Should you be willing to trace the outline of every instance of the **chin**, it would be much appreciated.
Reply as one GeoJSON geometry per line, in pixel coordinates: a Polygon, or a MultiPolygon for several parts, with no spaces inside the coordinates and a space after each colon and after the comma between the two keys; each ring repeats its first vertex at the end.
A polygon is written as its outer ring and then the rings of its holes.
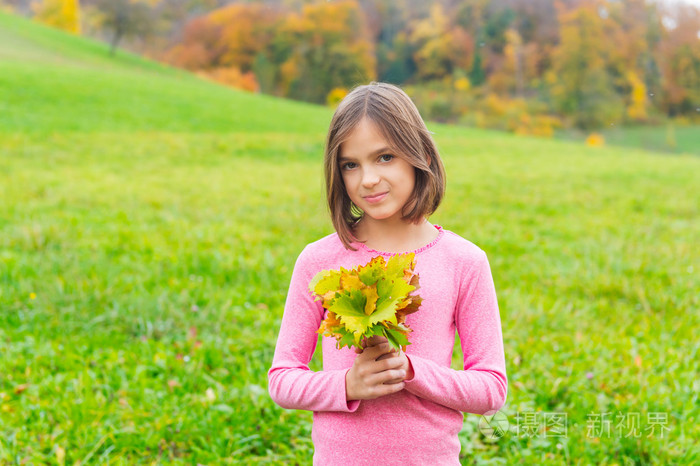
{"type": "Polygon", "coordinates": [[[400,217],[399,213],[397,212],[384,213],[384,214],[380,213],[376,214],[373,215],[367,212],[366,213],[366,214],[375,220],[387,220],[396,217],[400,217]]]}

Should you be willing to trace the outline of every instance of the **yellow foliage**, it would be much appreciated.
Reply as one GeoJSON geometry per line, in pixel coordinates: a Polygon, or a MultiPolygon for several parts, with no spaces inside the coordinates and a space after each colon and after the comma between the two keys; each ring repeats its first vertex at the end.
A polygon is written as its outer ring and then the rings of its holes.
{"type": "Polygon", "coordinates": [[[539,115],[535,117],[535,121],[530,129],[530,134],[537,136],[548,137],[552,137],[554,134],[554,128],[558,128],[563,127],[561,123],[557,118],[546,115],[539,115]]]}
{"type": "Polygon", "coordinates": [[[486,96],[479,104],[480,112],[474,112],[470,117],[470,122],[479,127],[497,128],[513,132],[520,135],[532,135],[542,137],[553,137],[555,128],[563,128],[563,123],[558,117],[540,113],[545,109],[538,109],[530,104],[523,98],[512,99],[491,93],[486,96]]]}
{"type": "Polygon", "coordinates": [[[293,56],[283,63],[280,67],[280,87],[283,93],[283,95],[287,95],[292,82],[299,73],[300,68],[297,56],[293,56]]]}
{"type": "Polygon", "coordinates": [[[647,100],[647,89],[644,83],[637,75],[634,71],[629,71],[626,76],[628,81],[632,87],[628,106],[627,107],[627,113],[630,118],[636,120],[643,120],[647,118],[647,112],[646,108],[647,100]]]}
{"type": "Polygon", "coordinates": [[[550,86],[555,84],[558,80],[556,75],[557,74],[550,70],[544,73],[544,79],[546,83],[550,85],[550,86]]]}
{"type": "Polygon", "coordinates": [[[76,34],[80,34],[80,6],[78,0],[42,0],[44,1],[31,3],[35,14],[35,19],[48,25],[54,27],[76,34]]]}
{"type": "Polygon", "coordinates": [[[334,88],[328,93],[327,98],[327,105],[332,107],[336,107],[348,93],[347,89],[343,88],[334,88]]]}
{"type": "Polygon", "coordinates": [[[435,2],[430,9],[430,17],[416,22],[411,33],[411,41],[413,42],[428,41],[437,37],[446,31],[448,24],[448,18],[445,13],[441,4],[435,2]]]}
{"type": "Polygon", "coordinates": [[[522,45],[522,39],[520,35],[517,30],[518,29],[510,28],[504,34],[506,38],[507,43],[511,45],[512,46],[518,46],[522,45]]]}
{"type": "Polygon", "coordinates": [[[593,147],[600,147],[604,146],[605,143],[604,138],[601,134],[597,133],[592,133],[587,137],[586,141],[586,145],[593,147]]]}
{"type": "Polygon", "coordinates": [[[508,105],[506,101],[495,94],[489,93],[485,99],[485,103],[486,107],[491,115],[500,116],[505,115],[508,109],[508,105]]]}
{"type": "Polygon", "coordinates": [[[434,3],[430,9],[430,17],[417,21],[413,27],[409,37],[416,50],[413,57],[417,65],[419,77],[428,78],[439,78],[444,77],[446,70],[444,63],[449,60],[450,52],[454,45],[455,38],[450,34],[449,25],[449,19],[440,3],[434,3]]]}
{"type": "Polygon", "coordinates": [[[466,91],[470,89],[471,88],[471,84],[468,78],[464,77],[463,77],[456,80],[455,79],[454,85],[455,89],[461,91],[466,91]]]}

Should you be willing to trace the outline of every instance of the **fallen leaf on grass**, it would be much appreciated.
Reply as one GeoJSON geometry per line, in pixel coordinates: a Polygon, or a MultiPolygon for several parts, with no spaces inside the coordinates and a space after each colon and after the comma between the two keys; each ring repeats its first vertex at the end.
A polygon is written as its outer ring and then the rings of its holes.
{"type": "Polygon", "coordinates": [[[29,386],[29,384],[22,384],[15,387],[15,394],[20,394],[26,390],[29,386]]]}

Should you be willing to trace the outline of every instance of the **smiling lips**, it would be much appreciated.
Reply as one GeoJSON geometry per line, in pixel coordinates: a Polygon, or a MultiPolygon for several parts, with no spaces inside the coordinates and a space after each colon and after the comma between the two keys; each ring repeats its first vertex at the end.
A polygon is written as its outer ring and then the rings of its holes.
{"type": "Polygon", "coordinates": [[[369,196],[365,196],[364,198],[367,202],[371,203],[375,203],[380,201],[386,196],[387,192],[383,192],[385,193],[380,193],[375,195],[369,196]]]}

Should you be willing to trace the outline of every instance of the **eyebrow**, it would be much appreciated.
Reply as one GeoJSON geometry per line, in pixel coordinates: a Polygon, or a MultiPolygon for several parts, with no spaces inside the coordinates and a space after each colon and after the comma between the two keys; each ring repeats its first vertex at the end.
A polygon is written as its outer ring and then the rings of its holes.
{"type": "MultiPolygon", "coordinates": [[[[369,155],[372,156],[377,155],[383,152],[388,152],[392,150],[388,147],[383,147],[379,149],[374,151],[369,155]]],[[[349,160],[354,160],[354,159],[342,156],[340,156],[338,161],[343,162],[349,160]]]]}

